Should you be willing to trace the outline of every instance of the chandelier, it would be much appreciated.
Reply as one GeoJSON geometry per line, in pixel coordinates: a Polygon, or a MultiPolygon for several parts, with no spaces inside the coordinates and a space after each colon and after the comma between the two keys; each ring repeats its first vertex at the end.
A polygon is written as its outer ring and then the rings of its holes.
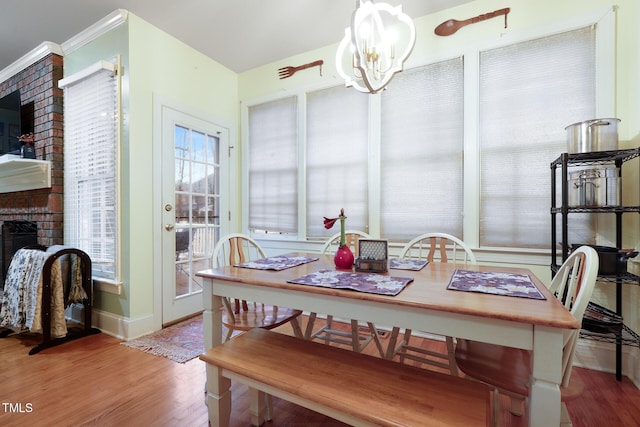
{"type": "Polygon", "coordinates": [[[352,87],[359,91],[375,94],[383,90],[390,81],[395,73],[402,71],[403,64],[411,52],[415,43],[415,27],[410,17],[402,12],[402,6],[392,6],[386,3],[374,3],[370,1],[356,0],[356,8],[351,19],[351,26],[345,29],[345,35],[339,45],[336,55],[337,72],[345,81],[346,87],[352,87]]]}

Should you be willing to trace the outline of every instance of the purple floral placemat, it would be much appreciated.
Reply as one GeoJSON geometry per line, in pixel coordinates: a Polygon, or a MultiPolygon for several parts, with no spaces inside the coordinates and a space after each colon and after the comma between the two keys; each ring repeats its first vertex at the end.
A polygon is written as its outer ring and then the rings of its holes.
{"type": "Polygon", "coordinates": [[[396,258],[391,258],[389,261],[389,268],[393,269],[397,269],[418,271],[425,267],[429,262],[426,260],[410,259],[396,258]]]}
{"type": "Polygon", "coordinates": [[[457,269],[449,282],[447,289],[452,290],[485,293],[492,294],[545,300],[546,299],[537,288],[528,275],[515,274],[511,273],[491,272],[477,271],[457,269]]]}
{"type": "Polygon", "coordinates": [[[414,279],[407,277],[394,277],[370,273],[362,273],[344,272],[332,270],[320,270],[320,271],[287,281],[291,283],[330,288],[347,289],[376,294],[394,296],[398,294],[408,284],[414,279]]]}
{"type": "Polygon", "coordinates": [[[283,270],[318,260],[318,257],[312,257],[288,255],[279,255],[260,259],[235,265],[235,267],[239,267],[264,270],[273,270],[278,271],[283,270]]]}

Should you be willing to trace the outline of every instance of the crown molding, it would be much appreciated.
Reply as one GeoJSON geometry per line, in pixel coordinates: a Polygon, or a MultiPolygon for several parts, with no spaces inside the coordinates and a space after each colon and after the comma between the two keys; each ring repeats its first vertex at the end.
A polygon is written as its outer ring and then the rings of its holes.
{"type": "Polygon", "coordinates": [[[118,9],[65,42],[61,46],[64,54],[69,54],[97,38],[107,33],[122,24],[127,22],[129,12],[124,9],[118,9]]]}
{"type": "Polygon", "coordinates": [[[129,12],[124,9],[118,9],[107,16],[60,45],[49,41],[44,42],[34,49],[2,70],[0,72],[0,82],[4,82],[26,68],[34,64],[51,53],[63,56],[68,54],[85,45],[98,37],[127,22],[129,12]]]}
{"type": "Polygon", "coordinates": [[[52,53],[62,56],[63,54],[62,48],[58,44],[51,42],[43,42],[37,47],[2,70],[0,72],[0,82],[4,82],[28,67],[32,65],[52,53]]]}

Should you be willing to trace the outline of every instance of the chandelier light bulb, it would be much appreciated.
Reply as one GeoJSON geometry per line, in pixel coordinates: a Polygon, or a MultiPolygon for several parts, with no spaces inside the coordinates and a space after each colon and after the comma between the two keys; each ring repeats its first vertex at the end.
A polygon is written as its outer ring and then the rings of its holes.
{"type": "Polygon", "coordinates": [[[339,45],[336,55],[336,62],[339,75],[345,79],[345,85],[362,92],[377,93],[384,89],[395,73],[401,71],[404,62],[412,50],[415,43],[415,27],[410,17],[403,13],[401,6],[394,7],[389,4],[358,0],[351,21],[351,26],[345,30],[345,35],[339,45]],[[399,42],[398,26],[408,34],[404,45],[399,42]],[[346,59],[346,55],[351,55],[351,60],[346,59]],[[397,51],[400,55],[396,56],[397,51]]]}

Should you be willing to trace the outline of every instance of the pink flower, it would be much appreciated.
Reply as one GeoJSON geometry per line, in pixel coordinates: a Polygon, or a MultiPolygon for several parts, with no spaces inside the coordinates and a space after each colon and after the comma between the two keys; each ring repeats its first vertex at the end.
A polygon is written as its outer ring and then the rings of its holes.
{"type": "Polygon", "coordinates": [[[335,223],[339,218],[330,218],[324,217],[324,225],[325,229],[331,229],[335,223]]]}
{"type": "Polygon", "coordinates": [[[339,220],[347,219],[346,218],[344,214],[344,209],[342,208],[340,212],[340,216],[337,218],[331,218],[323,217],[324,219],[324,225],[325,229],[331,229],[335,223],[339,220]]]}

